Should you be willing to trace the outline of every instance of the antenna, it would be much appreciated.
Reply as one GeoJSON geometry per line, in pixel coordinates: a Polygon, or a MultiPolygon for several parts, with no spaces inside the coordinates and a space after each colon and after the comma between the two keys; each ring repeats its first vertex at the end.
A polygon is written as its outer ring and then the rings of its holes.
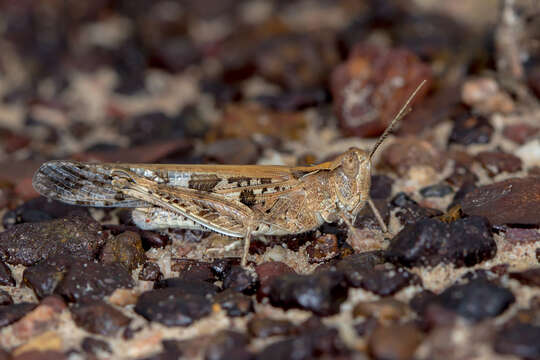
{"type": "Polygon", "coordinates": [[[377,149],[389,134],[396,123],[402,119],[406,115],[412,110],[408,107],[411,102],[416,95],[426,82],[425,78],[413,92],[402,107],[397,114],[393,119],[390,124],[379,138],[374,146],[370,152],[369,157],[370,160],[377,149]]]}

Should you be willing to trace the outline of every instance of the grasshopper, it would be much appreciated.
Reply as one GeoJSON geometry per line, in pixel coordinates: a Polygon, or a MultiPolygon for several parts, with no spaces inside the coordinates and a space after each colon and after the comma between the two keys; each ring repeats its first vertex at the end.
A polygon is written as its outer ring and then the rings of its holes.
{"type": "Polygon", "coordinates": [[[43,164],[33,176],[33,186],[41,195],[70,204],[99,207],[124,207],[133,208],[132,215],[135,224],[143,229],[177,228],[212,231],[225,235],[245,239],[241,265],[246,266],[251,236],[257,235],[280,235],[297,234],[313,230],[327,222],[345,222],[355,237],[353,224],[358,212],[368,203],[384,232],[388,231],[383,219],[369,197],[371,174],[371,160],[373,155],[395,125],[409,110],[408,106],[416,94],[424,84],[425,79],[411,95],[373,147],[370,152],[355,148],[351,148],[331,161],[312,166],[290,167],[285,166],[231,165],[200,165],[109,163],[94,164],[65,160],[50,161],[43,164]]]}

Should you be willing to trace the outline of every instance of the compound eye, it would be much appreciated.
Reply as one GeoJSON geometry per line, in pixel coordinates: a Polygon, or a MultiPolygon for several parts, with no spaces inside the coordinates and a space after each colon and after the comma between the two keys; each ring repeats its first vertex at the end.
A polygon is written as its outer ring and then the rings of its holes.
{"type": "Polygon", "coordinates": [[[345,173],[346,174],[350,176],[354,176],[357,174],[359,165],[358,158],[355,154],[349,153],[343,158],[342,166],[345,173]]]}

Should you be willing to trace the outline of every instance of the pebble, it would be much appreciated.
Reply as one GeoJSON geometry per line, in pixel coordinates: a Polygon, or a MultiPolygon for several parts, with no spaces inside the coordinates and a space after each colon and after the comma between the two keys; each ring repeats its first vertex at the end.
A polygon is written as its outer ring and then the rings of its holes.
{"type": "Polygon", "coordinates": [[[0,306],[9,305],[13,304],[13,300],[10,294],[7,292],[1,289],[0,290],[0,306]]]}
{"type": "Polygon", "coordinates": [[[159,265],[154,262],[148,261],[144,263],[142,268],[139,274],[139,280],[148,281],[160,281],[163,276],[163,274],[161,273],[159,265]]]}
{"type": "Polygon", "coordinates": [[[540,268],[535,268],[529,269],[519,272],[513,272],[509,274],[510,278],[518,280],[521,284],[529,286],[540,287],[540,268]]]}
{"type": "Polygon", "coordinates": [[[165,288],[161,289],[156,289],[145,292],[140,295],[134,309],[136,313],[142,316],[149,321],[155,321],[161,323],[166,326],[189,326],[195,321],[211,313],[212,309],[212,304],[206,297],[198,294],[189,293],[181,288],[165,288]]]}
{"type": "Polygon", "coordinates": [[[116,236],[105,243],[100,255],[100,262],[107,264],[111,264],[117,262],[123,264],[127,269],[131,271],[133,270],[143,263],[145,256],[145,252],[142,245],[142,241],[140,236],[137,232],[126,231],[116,236]]]}
{"type": "Polygon", "coordinates": [[[216,281],[216,278],[212,270],[212,263],[204,262],[196,260],[190,259],[176,259],[171,266],[171,270],[179,272],[179,278],[187,280],[194,280],[212,282],[216,281]]]}
{"type": "Polygon", "coordinates": [[[76,302],[89,299],[98,300],[113,293],[117,288],[132,288],[134,284],[131,274],[127,271],[123,265],[117,263],[109,264],[102,264],[91,261],[84,261],[72,265],[67,272],[56,288],[54,292],[61,295],[67,300],[76,302]]]}
{"type": "Polygon", "coordinates": [[[317,263],[326,261],[338,255],[339,251],[338,240],[336,234],[323,234],[314,239],[308,247],[307,245],[306,252],[309,258],[309,263],[317,263]]]}
{"type": "Polygon", "coordinates": [[[375,360],[404,360],[413,359],[414,354],[424,337],[422,333],[417,327],[412,324],[396,324],[389,326],[377,326],[369,338],[368,343],[368,350],[375,360]]]}
{"type": "Polygon", "coordinates": [[[295,274],[295,271],[291,267],[284,263],[276,261],[266,262],[256,266],[255,270],[257,274],[259,281],[259,286],[257,294],[257,298],[259,301],[264,298],[269,296],[271,289],[271,285],[274,279],[279,276],[287,274],[295,274]]]}
{"type": "Polygon", "coordinates": [[[494,348],[497,353],[508,354],[520,357],[526,359],[540,359],[540,326],[523,323],[517,323],[503,328],[497,333],[493,342],[494,348]]]}
{"type": "Polygon", "coordinates": [[[532,225],[536,225],[540,224],[540,197],[536,196],[540,193],[540,182],[537,177],[526,177],[524,178],[513,178],[487,185],[482,186],[468,193],[465,197],[461,204],[463,212],[468,215],[472,215],[485,216],[492,225],[513,224],[532,225]]]}
{"type": "Polygon", "coordinates": [[[442,307],[450,310],[471,321],[477,322],[489,318],[496,317],[505,311],[509,306],[515,302],[515,298],[512,292],[505,288],[483,279],[476,279],[464,284],[456,284],[451,286],[435,297],[432,301],[442,307]]]}
{"type": "Polygon", "coordinates": [[[314,107],[322,105],[328,101],[329,96],[324,88],[315,88],[311,89],[302,89],[292,90],[285,93],[273,94],[265,94],[254,97],[254,100],[268,108],[274,110],[286,112],[287,111],[294,111],[303,110],[307,108],[314,107]]]}
{"type": "Polygon", "coordinates": [[[66,304],[59,296],[49,296],[41,301],[38,306],[28,313],[14,324],[12,329],[13,333],[19,341],[26,341],[31,338],[39,335],[48,329],[55,328],[60,322],[61,313],[66,309],[66,304]]]}
{"type": "Polygon", "coordinates": [[[297,333],[297,327],[292,323],[288,320],[280,320],[268,318],[267,317],[255,316],[247,323],[247,329],[249,333],[252,337],[261,338],[265,338],[274,336],[278,336],[291,335],[297,333]]]}
{"type": "Polygon", "coordinates": [[[385,255],[383,251],[368,251],[370,252],[356,253],[348,256],[336,263],[336,269],[341,272],[342,272],[348,285],[355,287],[360,287],[364,278],[365,274],[376,266],[385,262],[385,255]]]}
{"type": "Polygon", "coordinates": [[[390,297],[388,297],[373,301],[361,301],[356,304],[353,309],[353,317],[360,317],[368,318],[373,317],[382,321],[387,321],[396,322],[411,312],[407,304],[390,297]]]}
{"type": "Polygon", "coordinates": [[[443,197],[453,192],[452,188],[448,185],[444,184],[435,184],[423,188],[419,190],[419,192],[422,196],[426,198],[433,197],[443,197]]]}
{"type": "Polygon", "coordinates": [[[3,286],[14,286],[17,284],[16,283],[11,273],[10,269],[4,262],[0,260],[0,285],[3,286]]]}
{"type": "Polygon", "coordinates": [[[520,158],[512,154],[507,153],[500,151],[483,151],[476,155],[477,160],[488,173],[492,177],[504,172],[512,173],[520,171],[522,168],[522,163],[520,158]]]}
{"type": "Polygon", "coordinates": [[[45,260],[26,268],[23,273],[23,283],[32,289],[39,300],[49,295],[53,294],[55,289],[62,280],[67,270],[71,265],[83,260],[69,256],[54,255],[45,260]]]}
{"type": "Polygon", "coordinates": [[[238,292],[242,292],[248,294],[253,294],[256,292],[258,284],[256,273],[249,271],[244,268],[240,266],[233,266],[224,278],[223,281],[223,289],[231,289],[238,292]]]}
{"type": "Polygon", "coordinates": [[[507,125],[503,130],[503,135],[507,138],[518,144],[523,145],[531,138],[540,131],[540,127],[534,127],[526,123],[520,123],[516,124],[507,125]]]}
{"type": "Polygon", "coordinates": [[[481,217],[474,216],[467,218],[459,219],[448,224],[436,219],[422,219],[413,224],[407,224],[392,240],[387,250],[387,258],[393,263],[408,267],[413,266],[435,266],[441,263],[450,263],[457,267],[472,266],[495,256],[497,249],[488,221],[481,217]]]}
{"type": "Polygon", "coordinates": [[[12,324],[20,319],[35,308],[38,305],[34,303],[19,302],[21,303],[0,306],[0,328],[12,324]]]}
{"type": "Polygon", "coordinates": [[[89,258],[94,258],[103,242],[100,224],[88,216],[75,216],[42,222],[17,224],[0,234],[0,258],[12,265],[22,264],[28,266],[47,258],[55,254],[67,254],[89,258]]]}
{"type": "Polygon", "coordinates": [[[532,228],[510,227],[506,227],[505,232],[505,240],[511,244],[532,244],[540,241],[540,233],[536,229],[532,228]]]}
{"type": "Polygon", "coordinates": [[[271,304],[286,310],[292,308],[298,308],[311,311],[316,314],[322,316],[326,316],[335,314],[339,312],[340,306],[345,300],[347,296],[347,287],[345,286],[344,277],[342,272],[328,271],[307,275],[301,275],[291,274],[278,276],[272,282],[269,296],[271,304]]]}
{"type": "Polygon", "coordinates": [[[421,166],[431,168],[437,173],[442,171],[447,161],[446,156],[443,152],[438,149],[431,143],[425,140],[421,140],[416,137],[410,136],[397,138],[388,146],[383,151],[381,155],[381,161],[400,176],[408,176],[412,168],[421,166]]]}
{"type": "Polygon", "coordinates": [[[435,209],[427,208],[420,206],[416,201],[412,200],[409,196],[402,192],[399,193],[392,199],[391,204],[393,208],[398,208],[395,215],[400,220],[401,224],[413,224],[417,222],[422,219],[437,216],[444,214],[440,211],[435,209]]]}
{"type": "MultiPolygon", "coordinates": [[[[370,206],[367,203],[358,213],[356,219],[354,223],[354,227],[364,229],[371,229],[377,231],[382,231],[381,227],[372,210],[370,206]]],[[[387,225],[390,217],[390,211],[388,201],[385,199],[371,199],[382,217],[383,220],[387,225]]]]}
{"type": "Polygon", "coordinates": [[[371,180],[370,195],[371,199],[388,199],[392,193],[392,189],[394,181],[391,177],[384,175],[372,175],[371,180]]]}
{"type": "Polygon", "coordinates": [[[226,257],[222,258],[214,259],[210,266],[212,272],[218,280],[223,280],[225,276],[229,273],[233,266],[240,265],[240,258],[232,257],[226,257]]]}
{"type": "Polygon", "coordinates": [[[195,280],[187,280],[180,278],[174,277],[176,278],[167,278],[159,281],[154,284],[154,289],[169,288],[175,288],[180,289],[187,293],[201,296],[210,297],[214,296],[219,290],[219,287],[211,283],[205,281],[195,280]]]}
{"type": "Polygon", "coordinates": [[[493,78],[483,77],[482,78],[470,79],[465,82],[462,89],[462,99],[464,103],[472,107],[476,110],[480,112],[489,114],[494,113],[509,113],[513,111],[515,107],[514,102],[508,94],[500,90],[499,86],[493,78]]]}
{"type": "Polygon", "coordinates": [[[111,354],[112,350],[109,344],[104,340],[92,337],[87,336],[82,340],[81,345],[82,350],[86,353],[97,357],[100,354],[106,353],[111,354]]]}
{"type": "Polygon", "coordinates": [[[101,300],[90,300],[78,303],[71,307],[71,312],[76,325],[91,333],[106,336],[113,336],[129,325],[132,320],[114,307],[101,300]]]}
{"type": "Polygon", "coordinates": [[[364,271],[360,285],[360,287],[381,296],[386,296],[391,295],[412,284],[421,284],[420,278],[416,275],[402,268],[396,268],[394,265],[386,263],[377,265],[374,268],[364,271]]]}
{"type": "MultiPolygon", "coordinates": [[[[413,91],[423,79],[431,80],[431,70],[415,55],[406,49],[386,48],[359,42],[352,50],[346,62],[341,64],[334,69],[331,75],[331,89],[334,100],[334,111],[339,119],[341,128],[348,134],[361,137],[376,136],[382,133],[403,104],[413,91]]],[[[415,102],[421,101],[429,87],[428,84],[416,95],[415,102]]]]}
{"type": "Polygon", "coordinates": [[[214,302],[220,305],[220,307],[226,311],[227,315],[231,317],[235,317],[244,316],[254,311],[253,302],[251,297],[235,291],[232,289],[227,289],[214,296],[214,302]]]}
{"type": "Polygon", "coordinates": [[[246,348],[249,342],[249,338],[245,334],[230,330],[222,330],[215,334],[210,341],[205,351],[204,358],[206,360],[214,360],[237,359],[241,360],[253,358],[246,348]]]}
{"type": "Polygon", "coordinates": [[[449,138],[449,142],[463,145],[480,144],[486,144],[490,142],[494,130],[487,118],[481,115],[467,114],[462,114],[455,119],[453,128],[449,138]]]}

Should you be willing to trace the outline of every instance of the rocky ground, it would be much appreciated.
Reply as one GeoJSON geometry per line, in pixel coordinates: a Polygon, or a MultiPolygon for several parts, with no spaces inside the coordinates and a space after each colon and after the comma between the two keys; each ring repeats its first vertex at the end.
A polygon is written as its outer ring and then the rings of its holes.
{"type": "Polygon", "coordinates": [[[322,358],[355,359],[540,359],[540,22],[540,6],[533,0],[467,2],[347,0],[258,1],[0,1],[0,359],[299,359],[322,358]],[[328,160],[353,146],[369,149],[420,81],[428,82],[415,99],[411,111],[374,157],[371,196],[394,236],[386,240],[368,206],[362,210],[354,224],[363,239],[349,238],[346,226],[329,223],[306,235],[257,238],[251,244],[248,268],[239,267],[240,249],[226,250],[232,239],[209,233],[171,229],[161,232],[137,229],[127,209],[84,208],[47,200],[32,190],[32,175],[42,162],[53,159],[118,162],[308,165],[328,160]],[[222,253],[208,252],[208,248],[224,248],[222,253]]]}

